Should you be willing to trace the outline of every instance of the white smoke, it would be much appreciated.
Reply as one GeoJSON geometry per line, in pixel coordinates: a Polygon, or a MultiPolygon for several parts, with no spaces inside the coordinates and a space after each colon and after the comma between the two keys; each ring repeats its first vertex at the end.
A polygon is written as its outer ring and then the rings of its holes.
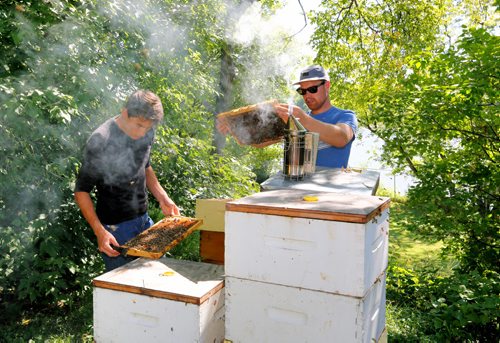
{"type": "MultiPolygon", "coordinates": [[[[247,8],[243,13],[239,13],[239,19],[235,22],[234,27],[228,27],[227,34],[228,40],[244,47],[256,45],[261,49],[263,56],[267,57],[256,61],[252,61],[252,65],[246,66],[250,71],[244,82],[248,86],[243,89],[245,98],[250,103],[268,100],[271,89],[277,86],[268,81],[273,77],[285,79],[290,87],[290,94],[293,95],[291,85],[297,76],[299,70],[310,63],[313,57],[313,52],[309,45],[309,41],[313,28],[309,21],[305,22],[303,9],[299,5],[299,1],[291,1],[270,16],[265,14],[260,3],[256,2],[247,8]]],[[[310,9],[317,1],[307,3],[310,9]]]]}

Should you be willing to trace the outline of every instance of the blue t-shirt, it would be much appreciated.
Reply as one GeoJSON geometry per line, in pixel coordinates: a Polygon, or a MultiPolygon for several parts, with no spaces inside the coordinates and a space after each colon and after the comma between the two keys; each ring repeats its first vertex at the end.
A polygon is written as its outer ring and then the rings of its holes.
{"type": "Polygon", "coordinates": [[[351,127],[354,133],[353,139],[348,144],[342,148],[338,148],[330,145],[320,140],[319,142],[317,160],[316,165],[333,168],[340,168],[342,167],[347,168],[349,159],[352,142],[354,141],[357,130],[357,120],[354,112],[350,110],[344,110],[332,106],[328,111],[318,114],[312,116],[313,118],[325,123],[334,124],[344,123],[351,127]]]}

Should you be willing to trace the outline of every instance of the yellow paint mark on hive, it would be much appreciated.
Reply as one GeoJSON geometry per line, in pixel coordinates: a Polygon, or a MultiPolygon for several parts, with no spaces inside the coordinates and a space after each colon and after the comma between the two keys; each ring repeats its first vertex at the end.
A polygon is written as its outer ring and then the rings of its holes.
{"type": "Polygon", "coordinates": [[[160,276],[172,276],[176,273],[172,271],[167,271],[162,273],[161,272],[160,276]]]}
{"type": "Polygon", "coordinates": [[[309,202],[314,202],[318,201],[318,197],[317,196],[307,195],[303,197],[303,200],[309,202]]]}

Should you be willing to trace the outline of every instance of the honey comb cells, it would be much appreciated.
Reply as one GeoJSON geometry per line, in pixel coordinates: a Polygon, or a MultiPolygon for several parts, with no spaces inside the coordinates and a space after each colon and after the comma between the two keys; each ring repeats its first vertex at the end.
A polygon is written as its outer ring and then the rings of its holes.
{"type": "Polygon", "coordinates": [[[125,250],[127,255],[134,256],[140,256],[152,258],[158,258],[194,231],[195,228],[201,225],[202,221],[198,219],[186,217],[177,216],[175,217],[168,217],[163,219],[121,246],[125,250]]]}
{"type": "Polygon", "coordinates": [[[219,114],[217,117],[221,120],[226,123],[229,128],[230,133],[235,137],[239,144],[244,145],[260,144],[271,141],[276,141],[284,136],[285,124],[276,114],[274,107],[278,102],[275,99],[261,103],[243,107],[219,114]]]}
{"type": "Polygon", "coordinates": [[[272,112],[266,112],[264,113],[257,111],[246,112],[245,115],[228,117],[227,119],[233,135],[238,138],[239,142],[244,145],[254,144],[258,144],[273,140],[280,138],[284,135],[284,130],[285,126],[282,120],[272,112]]]}

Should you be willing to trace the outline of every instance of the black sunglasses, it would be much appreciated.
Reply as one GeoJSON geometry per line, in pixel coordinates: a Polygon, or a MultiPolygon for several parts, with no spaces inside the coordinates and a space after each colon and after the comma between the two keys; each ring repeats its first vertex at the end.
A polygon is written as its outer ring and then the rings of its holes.
{"type": "Polygon", "coordinates": [[[326,80],[321,80],[323,81],[319,84],[314,86],[312,86],[308,88],[299,88],[296,90],[300,95],[304,95],[308,92],[312,94],[317,93],[319,87],[325,84],[326,80]]]}

